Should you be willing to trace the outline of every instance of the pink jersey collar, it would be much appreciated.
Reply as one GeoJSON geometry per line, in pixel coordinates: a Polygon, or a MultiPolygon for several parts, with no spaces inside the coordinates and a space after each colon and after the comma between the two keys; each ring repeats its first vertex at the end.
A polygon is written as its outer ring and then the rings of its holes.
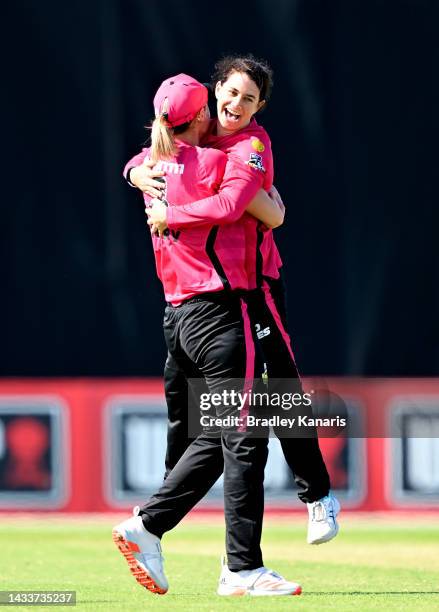
{"type": "Polygon", "coordinates": [[[223,136],[218,136],[216,133],[216,129],[218,120],[215,118],[210,120],[210,122],[208,130],[201,140],[200,145],[205,146],[211,145],[221,140],[224,140],[228,138],[234,138],[238,135],[245,134],[261,128],[254,118],[252,118],[249,124],[245,127],[231,134],[223,136]]]}

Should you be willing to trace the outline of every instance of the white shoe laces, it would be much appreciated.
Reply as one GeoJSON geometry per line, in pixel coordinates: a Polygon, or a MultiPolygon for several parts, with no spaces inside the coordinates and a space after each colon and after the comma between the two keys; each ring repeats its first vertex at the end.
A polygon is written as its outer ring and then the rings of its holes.
{"type": "Polygon", "coordinates": [[[286,583],[286,580],[280,575],[276,572],[265,568],[265,571],[260,572],[259,574],[253,582],[250,588],[258,588],[260,584],[264,588],[269,589],[280,582],[286,583]],[[274,579],[274,582],[270,582],[270,579],[274,579]]]}
{"type": "Polygon", "coordinates": [[[267,573],[275,578],[282,580],[284,580],[284,578],[276,572],[272,570],[267,570],[266,574],[267,573]]]}
{"type": "Polygon", "coordinates": [[[312,520],[317,522],[322,521],[329,519],[335,520],[334,511],[334,507],[330,498],[323,501],[321,500],[317,501],[312,504],[312,520]]]}
{"type": "Polygon", "coordinates": [[[313,503],[312,512],[312,520],[315,521],[320,521],[325,520],[326,516],[326,509],[324,504],[320,501],[313,503]]]}
{"type": "Polygon", "coordinates": [[[165,559],[161,553],[162,552],[159,552],[155,553],[140,553],[142,558],[145,562],[149,560],[153,560],[157,559],[161,561],[163,563],[165,559]]]}

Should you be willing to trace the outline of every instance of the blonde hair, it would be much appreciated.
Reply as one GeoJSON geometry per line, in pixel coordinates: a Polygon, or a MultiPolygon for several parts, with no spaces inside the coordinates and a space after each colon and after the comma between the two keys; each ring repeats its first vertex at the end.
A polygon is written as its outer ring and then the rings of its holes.
{"type": "Polygon", "coordinates": [[[162,159],[169,159],[176,153],[176,147],[174,137],[174,133],[172,129],[166,125],[166,119],[164,115],[159,115],[153,122],[151,128],[151,145],[150,156],[152,160],[156,162],[162,159]]]}

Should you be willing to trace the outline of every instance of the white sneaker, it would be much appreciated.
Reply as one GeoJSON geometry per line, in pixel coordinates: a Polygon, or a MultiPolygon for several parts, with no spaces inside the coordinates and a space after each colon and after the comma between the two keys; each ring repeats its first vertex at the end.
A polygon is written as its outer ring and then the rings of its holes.
{"type": "Polygon", "coordinates": [[[113,528],[112,536],[114,542],[127,561],[130,570],[137,582],[150,591],[157,594],[165,594],[168,590],[168,582],[164,573],[162,552],[159,538],[146,530],[138,513],[139,508],[135,507],[133,511],[134,516],[124,521],[113,528]]]}
{"type": "Polygon", "coordinates": [[[334,538],[339,533],[339,527],[336,518],[340,510],[340,505],[337,499],[331,493],[319,500],[312,503],[307,503],[309,515],[307,543],[316,545],[327,542],[334,538]]]}
{"type": "Polygon", "coordinates": [[[287,581],[281,576],[275,572],[264,567],[253,570],[243,570],[236,572],[232,572],[228,568],[224,557],[222,560],[222,568],[217,593],[224,596],[240,596],[244,595],[261,596],[300,595],[302,591],[301,586],[296,583],[287,581]]]}

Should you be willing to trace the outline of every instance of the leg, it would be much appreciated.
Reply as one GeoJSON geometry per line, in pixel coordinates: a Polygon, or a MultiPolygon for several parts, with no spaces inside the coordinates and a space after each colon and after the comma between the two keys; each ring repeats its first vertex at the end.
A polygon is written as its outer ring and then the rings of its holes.
{"type": "MultiPolygon", "coordinates": [[[[286,330],[286,313],[282,281],[269,281],[264,281],[262,290],[253,296],[250,313],[252,321],[258,324],[261,345],[267,366],[269,378],[276,379],[281,388],[275,390],[281,393],[294,391],[303,392],[289,336],[286,330]]],[[[319,447],[317,435],[308,437],[289,437],[282,435],[282,430],[275,428],[275,433],[279,438],[285,458],[294,475],[294,479],[300,490],[298,495],[302,502],[313,502],[327,495],[330,488],[329,476],[319,447]]]]}
{"type": "Polygon", "coordinates": [[[192,443],[188,443],[188,408],[195,409],[199,414],[199,406],[188,402],[189,380],[191,376],[199,376],[199,370],[182,348],[180,336],[181,332],[181,323],[186,305],[176,309],[167,306],[164,317],[164,333],[168,351],[168,357],[165,368],[166,376],[165,385],[170,425],[168,429],[168,439],[171,443],[167,450],[167,468],[171,467],[161,488],[139,510],[145,529],[159,537],[174,527],[202,498],[218,479],[223,470],[223,459],[220,439],[202,432],[192,443]]]}
{"type": "Polygon", "coordinates": [[[264,501],[263,479],[268,453],[267,438],[250,438],[240,433],[223,433],[224,475],[224,498],[226,526],[226,544],[228,567],[231,571],[248,570],[259,568],[263,566],[262,552],[260,546],[264,501]]]}
{"type": "MultiPolygon", "coordinates": [[[[201,303],[193,304],[182,335],[182,344],[186,352],[204,374],[211,394],[234,390],[242,391],[243,380],[253,387],[255,379],[259,379],[262,371],[262,364],[254,340],[254,330],[250,323],[245,302],[233,300],[225,308],[223,304],[201,303]]],[[[232,428],[223,428],[221,437],[224,459],[224,497],[226,528],[226,544],[229,568],[235,571],[258,568],[263,565],[260,545],[263,511],[263,484],[264,470],[267,457],[267,438],[254,438],[250,433],[238,432],[232,428]]],[[[218,410],[218,416],[223,417],[237,410],[222,405],[218,410]]]]}
{"type": "Polygon", "coordinates": [[[155,494],[139,509],[145,528],[150,532],[161,538],[164,533],[174,528],[199,501],[203,498],[223,472],[224,462],[221,441],[218,437],[210,437],[206,434],[202,434],[190,444],[164,482],[159,491],[155,494]]]}
{"type": "MultiPolygon", "coordinates": [[[[199,395],[198,391],[199,383],[196,390],[188,383],[188,378],[187,363],[186,366],[186,373],[183,367],[169,351],[164,370],[165,396],[167,405],[168,413],[167,448],[165,462],[165,479],[168,476],[192,441],[195,437],[189,437],[188,428],[188,415],[190,410],[199,411],[199,395]]],[[[195,368],[189,373],[193,377],[202,377],[201,373],[195,368]]]]}
{"type": "MultiPolygon", "coordinates": [[[[134,517],[115,528],[114,538],[127,560],[136,579],[154,592],[166,592],[168,587],[163,572],[159,537],[178,522],[202,496],[221,473],[224,454],[225,464],[225,511],[229,568],[223,565],[218,593],[222,596],[249,593],[263,595],[300,595],[301,587],[264,568],[260,548],[263,507],[263,478],[267,452],[267,438],[252,438],[250,432],[222,429],[220,440],[203,433],[187,449],[159,491],[142,509],[141,516],[134,517]]],[[[187,328],[177,332],[183,338],[187,353],[205,375],[211,392],[219,392],[222,388],[235,390],[240,378],[245,378],[245,389],[263,369],[255,369],[256,350],[251,341],[252,327],[246,313],[245,305],[238,302],[238,307],[196,304],[197,309],[190,309],[187,328]]],[[[230,409],[225,402],[216,414],[223,417],[230,409]]],[[[172,341],[172,333],[168,348],[179,348],[172,341]]]]}

